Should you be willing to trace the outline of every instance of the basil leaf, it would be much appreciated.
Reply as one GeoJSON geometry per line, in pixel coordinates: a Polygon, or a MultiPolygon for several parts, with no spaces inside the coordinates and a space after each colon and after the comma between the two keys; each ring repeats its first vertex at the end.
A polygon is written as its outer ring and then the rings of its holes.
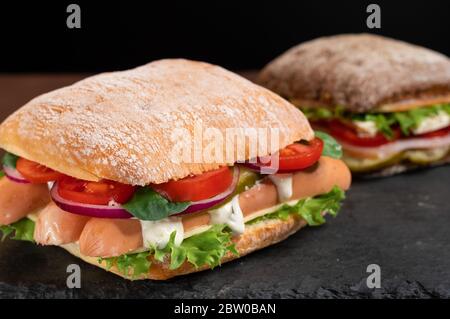
{"type": "Polygon", "coordinates": [[[11,153],[6,152],[4,156],[3,157],[2,162],[3,166],[11,167],[12,168],[16,168],[16,164],[19,157],[11,153]]]}
{"type": "Polygon", "coordinates": [[[130,201],[121,206],[134,216],[141,220],[147,220],[154,221],[162,219],[174,214],[179,213],[183,211],[190,206],[191,202],[171,202],[155,191],[148,187],[139,187],[130,201]]]}
{"type": "Polygon", "coordinates": [[[326,133],[319,131],[315,131],[315,136],[321,139],[324,143],[324,145],[322,153],[323,156],[327,156],[338,159],[342,157],[342,148],[340,144],[332,137],[326,133]]]}

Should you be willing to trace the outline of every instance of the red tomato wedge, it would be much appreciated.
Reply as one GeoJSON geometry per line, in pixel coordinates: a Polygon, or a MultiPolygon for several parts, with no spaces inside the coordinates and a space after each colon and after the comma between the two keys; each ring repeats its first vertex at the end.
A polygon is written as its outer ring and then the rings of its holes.
{"type": "Polygon", "coordinates": [[[216,170],[204,173],[200,175],[189,177],[175,181],[171,181],[161,184],[154,184],[149,186],[173,202],[198,201],[214,197],[228,189],[233,180],[233,174],[231,168],[225,166],[216,170]]]}
{"type": "Polygon", "coordinates": [[[85,204],[102,205],[107,205],[112,200],[120,204],[126,203],[133,195],[135,188],[134,186],[124,184],[113,181],[105,180],[98,182],[93,182],[81,180],[67,176],[59,180],[58,185],[58,193],[62,198],[76,202],[85,204]]]}
{"type": "Polygon", "coordinates": [[[329,122],[328,127],[330,134],[339,139],[350,144],[359,146],[368,147],[374,147],[386,144],[394,141],[400,138],[401,132],[399,128],[392,129],[394,134],[393,139],[389,139],[382,134],[378,132],[374,137],[360,137],[354,129],[347,125],[337,120],[329,122]]]}
{"type": "Polygon", "coordinates": [[[64,176],[64,175],[38,163],[28,160],[24,158],[20,158],[17,160],[16,167],[17,171],[28,181],[32,183],[44,183],[57,180],[64,176]]]}

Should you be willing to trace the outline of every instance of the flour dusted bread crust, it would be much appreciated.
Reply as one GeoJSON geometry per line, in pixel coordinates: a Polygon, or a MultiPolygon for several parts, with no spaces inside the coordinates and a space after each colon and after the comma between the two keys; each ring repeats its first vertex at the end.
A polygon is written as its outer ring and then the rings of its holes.
{"type": "MultiPolygon", "coordinates": [[[[127,71],[100,74],[35,98],[13,114],[0,127],[0,147],[8,151],[71,176],[87,180],[109,179],[132,185],[146,185],[150,183],[160,183],[215,169],[222,165],[248,159],[248,145],[244,156],[235,153],[231,160],[220,163],[180,163],[178,158],[171,156],[175,143],[184,143],[192,150],[194,144],[189,141],[172,140],[171,136],[175,128],[185,129],[193,138],[195,125],[219,130],[224,137],[227,128],[278,128],[280,137],[279,149],[299,139],[309,140],[313,139],[313,132],[303,114],[279,96],[223,68],[205,63],[179,59],[158,61],[127,71]]],[[[203,140],[203,146],[210,142],[203,140]]]]}
{"type": "MultiPolygon", "coordinates": [[[[246,231],[241,235],[233,239],[236,245],[239,256],[227,253],[222,260],[223,263],[242,257],[250,253],[279,242],[285,239],[306,225],[306,221],[292,214],[287,220],[276,219],[263,221],[252,225],[246,225],[246,231]]],[[[170,260],[165,260],[163,263],[153,260],[149,273],[136,279],[166,280],[173,277],[196,272],[208,269],[207,266],[196,268],[187,262],[177,269],[173,270],[169,270],[170,260]]],[[[69,244],[61,246],[72,254],[89,263],[114,273],[125,278],[123,274],[115,267],[108,269],[105,262],[98,264],[98,258],[84,256],[80,254],[77,244],[69,244]]]]}
{"type": "Polygon", "coordinates": [[[318,38],[301,44],[292,48],[268,64],[260,73],[258,82],[284,97],[297,101],[298,106],[327,106],[332,107],[339,105],[353,112],[364,112],[378,108],[383,111],[398,111],[434,103],[450,102],[450,61],[448,57],[428,49],[396,40],[370,34],[350,34],[318,38]]]}

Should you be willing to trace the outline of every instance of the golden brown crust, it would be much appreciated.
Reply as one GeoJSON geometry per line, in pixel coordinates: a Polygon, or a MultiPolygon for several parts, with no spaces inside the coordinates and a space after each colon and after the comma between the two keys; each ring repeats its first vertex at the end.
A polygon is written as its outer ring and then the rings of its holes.
{"type": "Polygon", "coordinates": [[[258,82],[286,98],[314,102],[307,106],[323,105],[332,107],[339,105],[344,107],[353,112],[365,112],[376,108],[381,105],[397,102],[406,99],[419,100],[432,97],[447,97],[446,102],[450,94],[450,61],[448,57],[428,49],[403,42],[375,35],[363,34],[352,34],[324,37],[306,42],[292,48],[268,64],[260,73],[258,82]]]}
{"type": "MultiPolygon", "coordinates": [[[[236,245],[236,248],[239,253],[239,257],[229,253],[222,259],[223,263],[242,257],[252,252],[282,241],[306,225],[304,220],[292,214],[287,220],[283,221],[278,219],[262,221],[252,225],[246,225],[246,231],[241,235],[233,239],[236,245]]],[[[173,277],[183,275],[208,269],[207,266],[196,268],[192,265],[186,262],[179,268],[175,270],[169,270],[169,259],[162,263],[153,260],[149,274],[136,279],[166,280],[173,277]]],[[[83,256],[79,253],[78,245],[74,244],[60,246],[72,254],[91,264],[112,272],[122,277],[127,278],[114,267],[108,270],[105,262],[98,264],[98,258],[83,256]]]]}
{"type": "MultiPolygon", "coordinates": [[[[181,145],[193,151],[194,143],[170,138],[175,128],[181,128],[193,136],[195,125],[219,130],[224,138],[226,128],[278,128],[280,133],[280,148],[299,139],[313,139],[313,132],[303,114],[289,103],[275,94],[225,69],[205,63],[183,60],[160,60],[128,71],[100,74],[35,98],[13,114],[0,127],[0,146],[8,151],[72,176],[88,180],[109,179],[133,185],[142,185],[165,182],[210,170],[248,158],[248,146],[244,155],[235,154],[222,162],[206,163],[176,163],[181,159],[171,155],[176,145],[181,145]]],[[[203,147],[211,143],[204,138],[203,147]]]]}

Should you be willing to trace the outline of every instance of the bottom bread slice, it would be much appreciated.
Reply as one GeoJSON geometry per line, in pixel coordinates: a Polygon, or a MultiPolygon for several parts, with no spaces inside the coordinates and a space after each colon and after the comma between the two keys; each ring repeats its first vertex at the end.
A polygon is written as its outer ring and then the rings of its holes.
{"type": "MultiPolygon", "coordinates": [[[[232,260],[242,257],[250,253],[279,242],[285,239],[306,225],[306,221],[296,215],[291,215],[286,220],[276,219],[272,219],[264,220],[255,224],[247,225],[244,233],[233,238],[239,257],[229,252],[223,257],[221,263],[225,263],[232,260]]],[[[127,279],[142,279],[165,280],[173,277],[196,272],[208,269],[210,267],[206,266],[197,268],[186,261],[182,266],[174,270],[170,270],[170,260],[166,260],[162,263],[153,259],[149,272],[136,278],[130,278],[133,276],[126,276],[113,265],[109,270],[105,262],[99,263],[97,257],[92,257],[81,255],[77,242],[60,246],[72,254],[89,263],[116,274],[127,279]]]]}

